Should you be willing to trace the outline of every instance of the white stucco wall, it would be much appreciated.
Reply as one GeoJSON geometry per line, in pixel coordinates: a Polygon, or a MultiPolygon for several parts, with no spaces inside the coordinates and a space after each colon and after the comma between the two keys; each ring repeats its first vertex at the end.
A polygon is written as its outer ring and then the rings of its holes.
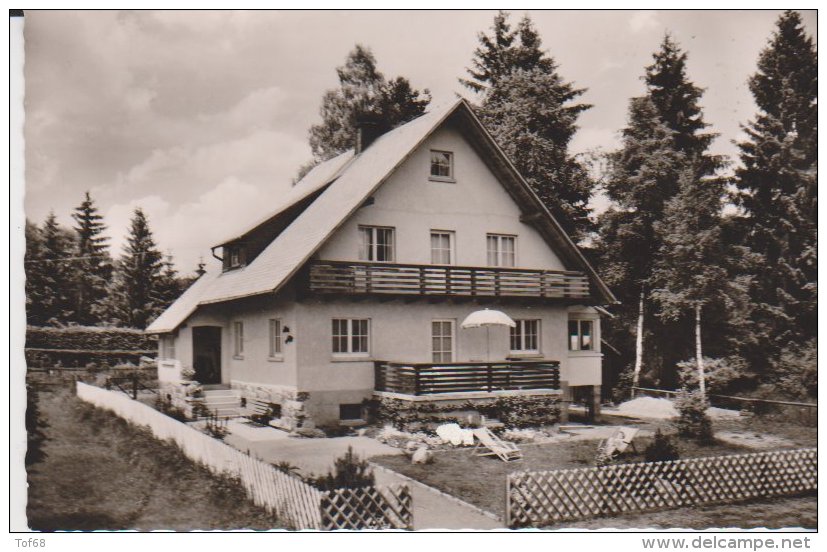
{"type": "Polygon", "coordinates": [[[318,251],[316,258],[328,260],[357,260],[359,252],[359,225],[390,226],[396,228],[396,263],[427,264],[431,263],[430,230],[455,231],[455,264],[462,266],[487,266],[486,233],[517,235],[517,267],[558,270],[564,269],[563,264],[535,229],[519,221],[520,211],[510,196],[463,136],[449,125],[438,130],[416,151],[402,165],[376,192],[373,204],[359,209],[318,251]],[[454,152],[454,174],[456,182],[429,181],[431,149],[454,152]]]}

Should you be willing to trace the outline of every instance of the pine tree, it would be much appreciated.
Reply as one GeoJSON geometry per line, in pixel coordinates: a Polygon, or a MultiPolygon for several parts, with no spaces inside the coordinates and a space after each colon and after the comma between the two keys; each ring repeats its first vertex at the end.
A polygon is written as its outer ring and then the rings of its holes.
{"type": "Polygon", "coordinates": [[[31,325],[44,325],[48,319],[47,306],[52,299],[46,279],[48,278],[48,269],[43,262],[43,240],[40,230],[36,224],[27,219],[25,223],[25,233],[26,249],[24,255],[24,264],[26,276],[25,284],[27,323],[31,325]]]}
{"type": "Polygon", "coordinates": [[[162,268],[158,283],[158,298],[159,296],[158,306],[161,311],[165,309],[180,296],[184,289],[182,279],[178,277],[177,271],[174,266],[172,254],[168,253],[164,258],[162,262],[162,268]]]}
{"type": "Polygon", "coordinates": [[[163,309],[165,302],[161,292],[163,263],[161,253],[158,251],[146,218],[142,210],[138,207],[134,213],[123,255],[116,265],[115,276],[109,288],[109,295],[104,308],[108,321],[119,325],[144,329],[163,309]]]}
{"type": "Polygon", "coordinates": [[[84,200],[71,216],[76,221],[76,257],[73,268],[73,296],[74,310],[73,321],[83,325],[94,325],[100,321],[97,311],[100,303],[106,296],[106,288],[112,272],[112,263],[108,251],[107,238],[103,235],[106,227],[90,194],[86,191],[84,200]]]}
{"type": "Polygon", "coordinates": [[[460,79],[464,85],[482,94],[478,113],[483,122],[526,180],[568,233],[578,238],[584,237],[592,228],[589,218],[588,202],[594,185],[583,166],[568,154],[568,146],[577,129],[576,122],[580,114],[592,106],[575,102],[586,90],[573,87],[558,74],[556,62],[542,49],[541,40],[529,17],[523,17],[515,31],[510,30],[507,13],[501,11],[495,19],[491,36],[479,34],[480,45],[475,52],[472,69],[467,70],[472,79],[460,79]]]}
{"type": "MultiPolygon", "coordinates": [[[[322,123],[311,126],[309,133],[311,149],[316,163],[333,157],[353,147],[357,119],[368,115],[380,125],[383,131],[390,130],[423,114],[431,98],[427,89],[420,91],[412,88],[408,80],[402,77],[389,80],[377,69],[375,57],[368,48],[357,45],[347,58],[345,65],[337,68],[340,87],[326,92],[323,98],[321,109],[322,123]]],[[[302,172],[309,170],[307,166],[302,166],[302,172]]]]}
{"type": "MultiPolygon", "coordinates": [[[[762,260],[754,273],[753,300],[757,304],[752,318],[762,339],[761,348],[769,361],[781,354],[782,349],[815,337],[817,325],[817,265],[816,261],[817,209],[817,55],[814,43],[804,31],[799,13],[787,11],[777,20],[777,27],[768,45],[760,54],[757,72],[749,79],[749,86],[759,110],[754,119],[744,129],[749,139],[739,143],[741,166],[736,172],[737,200],[745,215],[739,222],[747,227],[746,243],[762,260]]],[[[758,370],[768,370],[765,362],[758,370]]]]}

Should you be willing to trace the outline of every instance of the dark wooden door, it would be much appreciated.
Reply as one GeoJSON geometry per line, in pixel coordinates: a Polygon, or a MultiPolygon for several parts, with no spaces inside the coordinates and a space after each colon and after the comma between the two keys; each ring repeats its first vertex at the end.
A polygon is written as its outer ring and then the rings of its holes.
{"type": "Polygon", "coordinates": [[[221,383],[221,327],[205,326],[205,327],[193,327],[193,368],[195,372],[194,379],[203,384],[214,384],[221,383]]]}

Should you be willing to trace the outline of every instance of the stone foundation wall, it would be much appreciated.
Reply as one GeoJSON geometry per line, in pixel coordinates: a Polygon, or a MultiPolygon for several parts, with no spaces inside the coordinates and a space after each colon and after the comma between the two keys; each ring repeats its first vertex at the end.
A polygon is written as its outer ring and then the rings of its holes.
{"type": "Polygon", "coordinates": [[[194,418],[194,410],[197,405],[203,405],[204,399],[200,397],[191,397],[188,392],[191,386],[189,382],[179,380],[177,381],[159,381],[159,394],[161,398],[169,403],[173,406],[183,411],[188,418],[194,418]]]}
{"type": "Polygon", "coordinates": [[[289,431],[294,431],[301,428],[308,429],[316,428],[314,422],[308,413],[307,406],[308,394],[297,391],[295,387],[260,384],[233,380],[231,384],[231,388],[240,392],[242,398],[249,400],[253,399],[263,401],[281,406],[281,417],[271,421],[271,425],[289,431]]]}

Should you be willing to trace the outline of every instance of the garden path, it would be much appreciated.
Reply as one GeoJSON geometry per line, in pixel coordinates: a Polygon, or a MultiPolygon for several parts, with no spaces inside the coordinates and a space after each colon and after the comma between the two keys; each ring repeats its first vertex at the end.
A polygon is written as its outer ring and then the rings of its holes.
{"type": "MultiPolygon", "coordinates": [[[[269,439],[251,440],[238,433],[232,433],[225,438],[226,443],[270,463],[289,462],[298,468],[303,475],[322,474],[332,469],[335,459],[345,454],[348,448],[352,446],[355,453],[364,458],[383,455],[399,455],[401,451],[370,438],[356,436],[325,438],[291,438],[283,431],[269,439]]],[[[393,471],[374,468],[377,484],[382,486],[409,483],[412,494],[414,509],[414,530],[441,529],[474,529],[478,530],[502,528],[502,523],[483,514],[467,504],[452,499],[432,488],[409,480],[393,471]]]]}

